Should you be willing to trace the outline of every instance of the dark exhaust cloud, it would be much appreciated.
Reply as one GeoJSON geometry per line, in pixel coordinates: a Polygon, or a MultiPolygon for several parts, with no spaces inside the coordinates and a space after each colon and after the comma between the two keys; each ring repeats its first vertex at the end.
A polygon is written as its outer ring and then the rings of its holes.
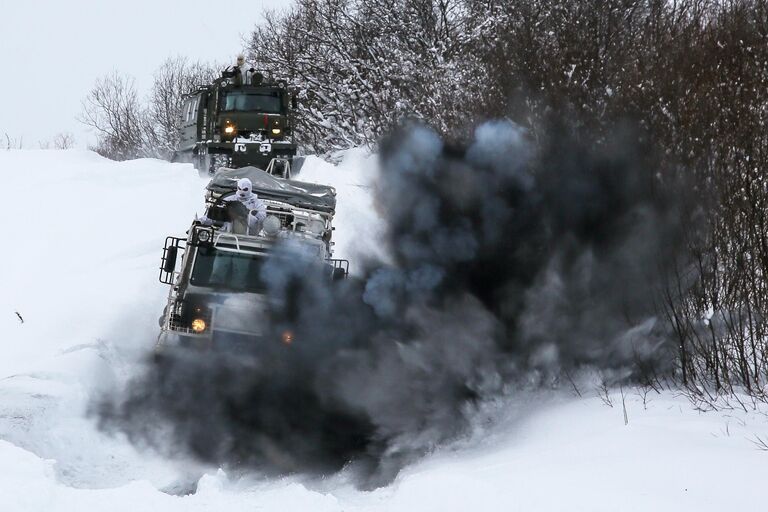
{"type": "Polygon", "coordinates": [[[154,358],[121,397],[112,397],[98,405],[103,428],[121,430],[138,442],[149,442],[170,453],[182,450],[208,462],[273,474],[298,473],[321,475],[349,468],[363,487],[386,484],[407,462],[465,433],[476,408],[520,380],[552,383],[563,373],[592,366],[621,381],[674,372],[674,346],[657,312],[666,273],[681,262],[684,253],[679,211],[668,186],[663,186],[649,152],[629,132],[596,149],[557,131],[535,147],[517,125],[500,122],[481,125],[468,148],[450,148],[433,131],[416,125],[393,134],[380,144],[381,173],[375,193],[377,207],[387,226],[386,239],[394,264],[367,263],[363,278],[330,284],[289,247],[280,248],[290,257],[273,257],[265,271],[274,298],[266,340],[255,340],[246,352],[169,353],[154,358]],[[294,334],[291,345],[278,342],[286,328],[294,334]]]}

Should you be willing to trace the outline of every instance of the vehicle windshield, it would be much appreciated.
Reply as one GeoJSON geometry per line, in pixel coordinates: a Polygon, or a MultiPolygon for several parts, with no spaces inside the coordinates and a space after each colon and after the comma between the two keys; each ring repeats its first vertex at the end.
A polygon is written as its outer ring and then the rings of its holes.
{"type": "Polygon", "coordinates": [[[197,252],[191,278],[191,283],[196,286],[255,293],[266,293],[266,285],[261,278],[261,272],[265,259],[263,255],[238,253],[218,250],[213,247],[200,247],[197,252]]]}
{"type": "Polygon", "coordinates": [[[270,92],[250,93],[238,91],[235,91],[225,94],[223,111],[242,111],[279,114],[281,110],[281,99],[278,91],[270,92]]]}

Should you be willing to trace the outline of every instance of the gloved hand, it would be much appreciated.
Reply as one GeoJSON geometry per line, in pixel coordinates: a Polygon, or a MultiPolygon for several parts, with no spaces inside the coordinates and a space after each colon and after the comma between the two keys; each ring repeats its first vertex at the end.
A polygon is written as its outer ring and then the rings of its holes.
{"type": "Polygon", "coordinates": [[[266,211],[262,209],[261,210],[257,209],[254,209],[249,211],[249,213],[255,220],[259,222],[263,221],[266,217],[266,211]]]}

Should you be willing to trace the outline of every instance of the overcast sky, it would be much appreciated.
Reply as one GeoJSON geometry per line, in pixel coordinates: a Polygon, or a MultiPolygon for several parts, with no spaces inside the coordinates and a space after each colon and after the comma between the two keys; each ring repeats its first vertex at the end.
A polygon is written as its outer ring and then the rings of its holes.
{"type": "Polygon", "coordinates": [[[265,9],[284,8],[291,0],[242,0],[234,2],[212,2],[208,0],[0,0],[0,136],[4,142],[6,132],[14,139],[23,137],[24,147],[37,148],[38,142],[48,140],[59,132],[71,132],[82,147],[95,138],[74,118],[79,114],[81,101],[97,78],[116,70],[132,75],[143,92],[150,86],[154,70],[169,56],[183,55],[195,60],[233,61],[248,34],[265,9]]]}

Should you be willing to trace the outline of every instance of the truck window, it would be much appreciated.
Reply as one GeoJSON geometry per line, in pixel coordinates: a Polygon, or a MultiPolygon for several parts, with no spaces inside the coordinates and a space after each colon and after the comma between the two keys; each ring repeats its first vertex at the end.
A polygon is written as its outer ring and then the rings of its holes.
{"type": "Polygon", "coordinates": [[[264,261],[264,255],[244,253],[238,253],[218,250],[212,247],[200,247],[197,252],[190,280],[192,285],[211,288],[256,293],[266,293],[266,286],[261,277],[261,272],[264,261]]]}
{"type": "Polygon", "coordinates": [[[193,104],[193,100],[190,100],[187,105],[186,117],[185,121],[189,121],[191,117],[191,113],[193,104]]]}
{"type": "Polygon", "coordinates": [[[271,93],[267,92],[259,93],[255,93],[237,92],[233,91],[225,94],[223,111],[241,111],[279,114],[281,111],[281,99],[278,91],[271,93]]]}
{"type": "Polygon", "coordinates": [[[184,122],[188,121],[188,116],[189,104],[190,100],[187,100],[183,103],[182,108],[180,115],[181,121],[184,122]]]}

